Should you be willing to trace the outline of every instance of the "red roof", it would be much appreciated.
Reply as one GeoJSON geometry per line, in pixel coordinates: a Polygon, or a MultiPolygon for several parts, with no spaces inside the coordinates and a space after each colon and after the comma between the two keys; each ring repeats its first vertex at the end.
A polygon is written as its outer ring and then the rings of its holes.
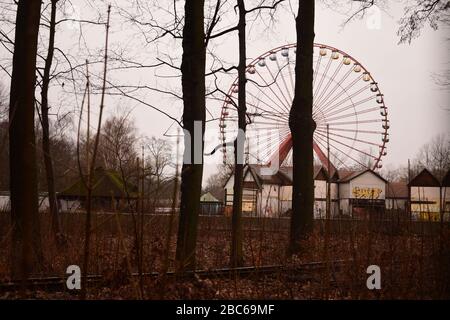
{"type": "Polygon", "coordinates": [[[339,170],[338,172],[339,178],[339,182],[347,182],[367,172],[370,172],[382,180],[386,182],[387,182],[386,179],[385,179],[376,172],[370,169],[365,169],[363,170],[356,171],[344,170],[339,170]]]}
{"type": "Polygon", "coordinates": [[[386,198],[405,198],[407,199],[409,195],[407,183],[403,182],[391,182],[387,184],[386,198]]]}

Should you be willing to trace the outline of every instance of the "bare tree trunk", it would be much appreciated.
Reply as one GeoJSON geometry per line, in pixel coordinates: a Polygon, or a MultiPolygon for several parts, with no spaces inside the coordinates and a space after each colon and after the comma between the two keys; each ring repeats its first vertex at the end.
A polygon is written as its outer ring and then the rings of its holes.
{"type": "Polygon", "coordinates": [[[41,245],[38,206],[34,120],[36,57],[40,17],[41,1],[20,0],[18,4],[16,21],[15,40],[13,60],[13,68],[11,82],[9,120],[10,166],[11,215],[13,227],[12,234],[12,278],[26,279],[31,271],[33,265],[41,266],[43,257],[41,245]]]}
{"type": "Polygon", "coordinates": [[[293,176],[292,211],[290,234],[289,253],[294,254],[300,250],[300,240],[312,231],[313,223],[314,190],[313,169],[313,133],[315,129],[315,124],[312,118],[313,94],[313,54],[314,30],[314,18],[315,0],[300,0],[298,14],[296,19],[297,41],[297,48],[295,74],[296,78],[295,91],[293,102],[290,113],[289,122],[293,143],[293,176]]]}
{"type": "Polygon", "coordinates": [[[200,195],[203,170],[203,139],[205,119],[205,62],[206,58],[204,24],[204,0],[186,0],[185,7],[185,22],[183,30],[183,52],[181,69],[182,75],[182,85],[184,109],[183,114],[183,127],[190,135],[190,139],[185,138],[185,154],[182,172],[180,213],[176,253],[177,269],[181,271],[195,269],[195,254],[200,195]],[[201,131],[194,135],[194,122],[201,124],[201,131]],[[194,149],[198,149],[196,155],[194,149]]]}
{"type": "Polygon", "coordinates": [[[238,77],[238,127],[240,130],[234,144],[235,166],[234,178],[233,195],[232,233],[230,263],[231,267],[243,266],[242,231],[242,203],[243,181],[243,171],[244,167],[243,160],[245,132],[246,130],[246,47],[246,13],[244,0],[238,0],[237,3],[239,10],[238,35],[239,39],[239,54],[238,77]]]}
{"type": "MultiPolygon", "coordinates": [[[[83,282],[81,294],[81,298],[85,300],[87,296],[87,280],[89,273],[88,269],[89,267],[90,247],[91,231],[92,200],[93,182],[93,177],[95,174],[94,170],[95,166],[101,132],[101,128],[104,105],[104,101],[106,86],[106,82],[108,59],[109,30],[110,28],[110,17],[111,7],[109,4],[107,12],[106,35],[105,43],[104,60],[103,79],[98,121],[91,162],[88,169],[88,179],[86,187],[87,191],[86,202],[86,211],[85,232],[84,243],[83,266],[83,282]]],[[[88,97],[88,105],[89,103],[89,95],[88,97]]],[[[88,91],[89,87],[87,87],[88,91]]]]}
{"type": "Polygon", "coordinates": [[[45,63],[44,71],[42,80],[41,101],[41,109],[43,137],[42,140],[43,155],[46,173],[46,178],[50,211],[52,219],[52,227],[55,239],[58,244],[60,233],[60,225],[58,211],[58,206],[56,196],[53,165],[50,147],[49,126],[49,119],[48,112],[49,108],[48,103],[48,94],[50,79],[50,73],[53,60],[55,35],[56,17],[56,5],[59,0],[51,0],[51,16],[50,23],[49,40],[47,56],[45,63]]]}

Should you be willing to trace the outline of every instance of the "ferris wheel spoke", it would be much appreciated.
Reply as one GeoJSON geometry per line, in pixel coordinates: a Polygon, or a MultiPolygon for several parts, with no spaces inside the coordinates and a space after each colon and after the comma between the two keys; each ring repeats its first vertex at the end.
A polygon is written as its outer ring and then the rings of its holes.
{"type": "Polygon", "coordinates": [[[322,55],[319,54],[316,64],[316,67],[314,68],[313,81],[313,88],[314,88],[318,72],[320,67],[320,63],[322,58],[322,55]]]}
{"type": "MultiPolygon", "coordinates": [[[[275,79],[269,84],[264,78],[258,70],[259,69],[255,69],[256,73],[259,77],[264,83],[265,84],[264,88],[268,88],[281,104],[286,111],[289,111],[288,105],[286,105],[284,101],[280,98],[278,94],[277,95],[273,89],[272,85],[276,83],[276,79],[275,79]]],[[[266,93],[260,88],[260,91],[263,92],[268,97],[266,93]]],[[[272,102],[274,102],[273,100],[269,98],[272,102]]],[[[266,63],[266,68],[268,68],[267,65],[266,63]]],[[[280,107],[278,104],[276,105],[279,107],[280,107]]]]}
{"type": "MultiPolygon", "coordinates": [[[[351,101],[353,106],[354,105],[356,104],[352,102],[353,97],[354,98],[365,91],[365,88],[361,88],[361,89],[351,94],[342,99],[338,102],[330,106],[325,109],[321,110],[321,114],[322,113],[329,116],[332,111],[343,104],[348,101],[351,101]]],[[[376,97],[376,95],[373,95],[369,97],[358,102],[359,104],[364,103],[376,97]]]]}
{"type": "MultiPolygon", "coordinates": [[[[334,131],[351,132],[355,132],[371,134],[378,134],[380,135],[384,133],[385,132],[380,131],[366,130],[352,129],[334,128],[329,128],[329,131],[334,131]]],[[[320,125],[322,126],[317,126],[320,127],[326,128],[326,125],[320,125]]]]}
{"type": "MultiPolygon", "coordinates": [[[[293,102],[293,97],[289,89],[288,88],[285,77],[283,73],[283,71],[280,71],[281,77],[282,80],[288,96],[288,101],[287,99],[288,104],[293,102]]],[[[276,61],[279,70],[283,70],[282,69],[280,66],[278,58],[276,61]]],[[[287,57],[286,67],[287,66],[289,66],[289,61],[287,57]]]]}
{"type": "Polygon", "coordinates": [[[272,137],[274,137],[278,135],[284,135],[289,133],[289,129],[288,128],[284,128],[280,129],[281,128],[273,129],[267,129],[261,128],[261,129],[249,131],[247,136],[252,139],[256,136],[259,141],[263,141],[264,142],[268,139],[272,139],[272,137]],[[261,134],[265,135],[263,136],[265,137],[261,137],[261,134]],[[261,140],[261,138],[265,139],[266,140],[261,140]],[[264,131],[262,132],[259,131],[264,131]]]}
{"type": "Polygon", "coordinates": [[[256,69],[256,72],[261,79],[269,89],[272,93],[277,99],[279,101],[279,103],[276,103],[273,99],[271,99],[265,91],[261,89],[261,88],[256,82],[252,82],[257,89],[258,87],[258,90],[280,109],[280,110],[283,109],[288,112],[289,110],[285,104],[284,103],[278,96],[274,91],[273,89],[261,75],[256,69]],[[280,104],[278,104],[281,103],[281,106],[280,105],[280,104]]]}
{"type": "Polygon", "coordinates": [[[316,112],[321,112],[325,109],[329,107],[332,103],[336,101],[342,96],[345,94],[347,94],[350,89],[351,88],[363,77],[361,76],[354,80],[349,84],[345,87],[339,85],[335,87],[342,89],[334,96],[332,98],[328,98],[323,101],[320,101],[320,105],[319,103],[316,104],[317,106],[316,112]]]}
{"type": "MultiPolygon", "coordinates": [[[[378,147],[382,147],[381,145],[370,141],[359,139],[358,139],[354,137],[350,137],[333,133],[330,132],[329,135],[332,136],[343,138],[349,140],[360,142],[365,144],[372,145],[378,147]]],[[[320,132],[326,135],[326,130],[319,129],[318,131],[316,128],[316,131],[320,132]]]]}
{"type": "MultiPolygon", "coordinates": [[[[329,140],[341,145],[358,152],[374,159],[378,159],[378,158],[371,154],[347,144],[330,137],[329,140]]],[[[317,134],[324,138],[326,138],[326,134],[323,134],[319,132],[317,132],[317,134]]],[[[331,146],[331,143],[330,144],[331,146]]]]}
{"type": "Polygon", "coordinates": [[[329,104],[338,99],[343,95],[346,93],[361,80],[363,76],[361,75],[357,77],[352,81],[344,87],[342,86],[336,86],[336,90],[338,88],[342,89],[336,95],[332,97],[328,97],[322,101],[321,102],[321,103],[323,107],[327,107],[329,104]]]}
{"type": "MultiPolygon", "coordinates": [[[[287,119],[283,117],[279,116],[275,114],[267,113],[269,114],[262,114],[262,113],[257,116],[260,117],[260,118],[269,120],[276,121],[278,123],[280,123],[280,121],[283,121],[283,125],[285,125],[287,119]]],[[[254,123],[256,121],[252,119],[250,123],[254,123]]]]}
{"type": "MultiPolygon", "coordinates": [[[[265,65],[267,66],[265,66],[271,76],[274,83],[278,89],[281,95],[284,99],[286,103],[286,105],[289,109],[291,103],[286,97],[283,91],[280,86],[276,80],[276,78],[268,66],[268,64],[265,65]]],[[[277,74],[277,78],[280,74],[282,78],[283,76],[282,71],[286,64],[283,68],[279,68],[279,70],[277,74]]],[[[277,58],[277,62],[278,64],[278,60],[277,58]]]]}
{"type": "MultiPolygon", "coordinates": [[[[347,164],[346,164],[341,160],[339,156],[335,154],[331,149],[330,151],[330,157],[329,161],[332,163],[335,162],[331,160],[336,160],[340,162],[344,167],[348,168],[347,164]],[[335,159],[332,159],[333,158],[335,159]]],[[[319,146],[320,149],[320,146],[322,150],[327,150],[326,142],[323,143],[322,144],[322,140],[314,139],[315,143],[319,146]],[[323,144],[325,143],[325,145],[323,144]]]]}
{"type": "Polygon", "coordinates": [[[272,155],[277,146],[282,141],[290,134],[289,130],[282,130],[284,131],[280,131],[269,134],[263,139],[257,138],[257,142],[259,139],[259,143],[267,143],[268,147],[264,149],[264,151],[263,155],[268,157],[268,156],[272,155]],[[272,143],[274,142],[279,142],[277,143],[272,143]]]}
{"type": "MultiPolygon", "coordinates": [[[[284,123],[288,121],[288,118],[282,113],[276,113],[266,110],[262,108],[258,108],[261,110],[257,110],[261,112],[251,113],[247,113],[248,118],[253,117],[253,119],[260,118],[273,120],[278,122],[282,121],[284,123]]],[[[250,123],[255,122],[252,119],[250,123]]]]}
{"type": "Polygon", "coordinates": [[[332,61],[331,57],[330,59],[329,57],[328,62],[323,73],[322,74],[321,79],[318,85],[315,89],[313,95],[313,97],[317,96],[317,94],[319,91],[325,78],[325,76],[327,73],[331,65],[332,61]]]}
{"type": "Polygon", "coordinates": [[[338,67],[337,67],[332,75],[328,80],[327,83],[324,88],[320,93],[318,97],[317,96],[317,100],[320,100],[322,96],[326,93],[331,84],[334,80],[341,69],[343,65],[341,62],[338,67]]]}
{"type": "Polygon", "coordinates": [[[345,111],[356,107],[357,106],[367,102],[373,99],[373,97],[368,97],[368,98],[355,102],[353,102],[350,104],[346,106],[332,112],[326,113],[327,114],[322,114],[321,118],[317,118],[326,120],[328,117],[337,115],[338,114],[345,111]]]}
{"type": "Polygon", "coordinates": [[[273,126],[271,127],[258,127],[257,129],[253,129],[249,130],[249,132],[252,131],[252,132],[254,131],[258,131],[258,132],[262,131],[271,130],[281,130],[285,128],[278,126],[273,126]]]}
{"type": "Polygon", "coordinates": [[[339,120],[353,116],[356,116],[372,112],[380,109],[378,108],[380,107],[374,107],[372,108],[371,108],[363,110],[359,110],[356,112],[349,113],[332,118],[327,119],[327,121],[330,121],[339,120]]]}
{"type": "MultiPolygon", "coordinates": [[[[249,92],[246,93],[248,94],[255,99],[260,101],[261,102],[269,108],[273,110],[275,114],[276,113],[283,114],[285,113],[281,111],[280,110],[275,108],[269,104],[265,101],[261,99],[260,99],[253,94],[249,92]]],[[[247,104],[253,107],[257,110],[257,109],[261,109],[266,111],[268,112],[272,112],[266,109],[263,109],[261,106],[257,105],[247,102],[247,104]]]]}
{"type": "Polygon", "coordinates": [[[283,127],[287,126],[287,124],[282,122],[278,122],[274,121],[275,122],[258,121],[254,121],[253,123],[252,121],[252,124],[261,125],[279,125],[279,127],[283,127]]]}
{"type": "MultiPolygon", "coordinates": [[[[364,167],[367,167],[367,165],[363,164],[361,161],[354,158],[347,152],[342,151],[342,150],[331,143],[329,143],[330,147],[330,149],[333,148],[337,150],[340,154],[345,155],[345,157],[352,159],[354,161],[360,165],[364,167]]],[[[325,138],[320,138],[321,141],[326,145],[327,143],[325,138]]]]}
{"type": "MultiPolygon", "coordinates": [[[[270,147],[272,148],[267,148],[263,158],[267,160],[272,158],[274,154],[278,153],[281,150],[277,147],[270,147]]],[[[276,144],[278,146],[286,139],[289,134],[287,134],[282,137],[281,137],[276,140],[276,144]]],[[[271,145],[276,145],[274,144],[272,143],[271,145]]]]}
{"type": "Polygon", "coordinates": [[[381,122],[381,120],[379,119],[374,119],[372,120],[361,120],[342,122],[334,122],[328,123],[330,127],[338,125],[350,125],[366,123],[374,123],[381,122]]]}
{"type": "Polygon", "coordinates": [[[293,75],[294,73],[292,72],[291,63],[289,63],[288,66],[289,78],[292,89],[292,91],[294,94],[295,96],[295,83],[293,75]]]}
{"type": "MultiPolygon", "coordinates": [[[[353,71],[352,69],[349,69],[345,75],[340,79],[340,81],[336,83],[336,84],[330,92],[324,97],[317,99],[316,104],[319,106],[323,103],[327,101],[330,96],[338,89],[341,88],[342,90],[342,85],[343,83],[353,71]]],[[[344,89],[343,92],[345,91],[344,89]]]]}
{"type": "MultiPolygon", "coordinates": [[[[262,106],[257,105],[247,102],[247,104],[251,106],[256,110],[260,109],[270,114],[276,115],[286,120],[288,119],[288,115],[284,112],[280,112],[280,110],[278,110],[272,107],[266,103],[265,102],[263,103],[269,107],[269,108],[273,110],[273,111],[268,110],[261,107],[262,106]]],[[[252,93],[251,96],[253,96],[252,93]]]]}
{"type": "MultiPolygon", "coordinates": [[[[276,132],[278,133],[268,134],[264,137],[263,138],[255,136],[248,136],[248,140],[250,141],[254,141],[256,137],[257,142],[259,141],[260,144],[266,144],[269,146],[264,149],[265,151],[270,150],[277,147],[278,146],[272,142],[277,142],[279,143],[281,141],[282,137],[287,137],[289,133],[287,132],[276,132]]],[[[268,151],[268,153],[273,153],[270,151],[268,151]]]]}

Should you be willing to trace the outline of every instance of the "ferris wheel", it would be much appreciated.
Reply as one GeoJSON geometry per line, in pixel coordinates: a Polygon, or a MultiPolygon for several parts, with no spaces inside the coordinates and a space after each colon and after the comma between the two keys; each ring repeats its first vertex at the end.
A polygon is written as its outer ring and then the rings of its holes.
{"type": "MultiPolygon", "coordinates": [[[[314,44],[313,68],[313,118],[316,123],[313,140],[314,157],[324,165],[332,164],[333,169],[361,167],[376,169],[382,168],[381,159],[387,154],[386,145],[389,141],[389,124],[387,108],[382,94],[377,83],[367,69],[347,53],[327,45],[314,44]],[[326,156],[329,145],[329,158],[326,156]]],[[[247,163],[267,165],[276,159],[280,165],[292,165],[292,140],[288,122],[290,108],[293,100],[295,84],[295,59],[296,43],[272,49],[253,60],[246,68],[247,129],[245,150],[247,163]]],[[[239,90],[237,78],[231,86],[223,103],[219,120],[220,136],[222,144],[223,162],[233,158],[233,149],[226,149],[226,142],[236,137],[238,127],[237,99],[239,90]]]]}

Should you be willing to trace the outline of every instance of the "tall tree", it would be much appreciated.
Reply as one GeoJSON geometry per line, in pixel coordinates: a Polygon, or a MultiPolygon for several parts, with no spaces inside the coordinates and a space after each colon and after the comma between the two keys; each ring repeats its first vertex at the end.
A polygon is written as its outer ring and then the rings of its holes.
{"type": "Polygon", "coordinates": [[[246,12],[244,0],[238,0],[237,4],[239,11],[238,33],[239,45],[238,85],[239,90],[238,95],[238,124],[239,132],[234,142],[235,172],[233,191],[233,203],[232,226],[232,236],[230,262],[231,267],[243,266],[242,233],[242,202],[243,180],[243,171],[244,167],[243,160],[246,125],[246,64],[246,12]]]}
{"type": "Polygon", "coordinates": [[[41,101],[41,113],[42,135],[42,140],[43,158],[45,167],[49,204],[52,221],[52,227],[55,238],[58,242],[60,235],[60,227],[58,211],[58,205],[56,197],[53,163],[50,146],[49,113],[48,93],[50,82],[50,74],[53,61],[55,42],[56,16],[57,6],[58,0],[51,0],[51,5],[49,35],[49,39],[47,55],[45,62],[44,71],[42,78],[41,101]]]}
{"type": "Polygon", "coordinates": [[[296,79],[294,97],[289,118],[289,124],[292,136],[293,146],[293,180],[292,203],[292,213],[290,229],[290,241],[288,251],[292,254],[297,253],[300,249],[300,240],[312,231],[313,219],[314,191],[313,168],[313,134],[316,125],[312,117],[313,97],[313,56],[315,1],[313,0],[300,0],[296,21],[297,41],[295,76],[296,79]]]}
{"type": "MultiPolygon", "coordinates": [[[[236,8],[238,8],[239,16],[237,25],[221,31],[216,34],[210,36],[210,38],[216,38],[233,31],[238,31],[239,62],[237,67],[238,73],[238,102],[236,106],[238,115],[238,134],[234,142],[234,172],[233,195],[233,204],[232,223],[231,242],[230,267],[237,267],[243,265],[242,232],[242,203],[243,181],[244,161],[243,156],[244,152],[245,136],[247,121],[246,115],[247,111],[246,102],[246,71],[247,67],[246,62],[246,15],[256,11],[260,12],[264,9],[269,9],[274,10],[283,0],[273,0],[271,4],[266,4],[265,0],[257,2],[259,4],[251,9],[246,9],[244,0],[237,0],[236,8]]],[[[217,0],[217,5],[215,15],[216,16],[221,2],[217,0]]],[[[236,68],[234,66],[228,69],[224,69],[224,71],[229,71],[236,68]]]]}
{"type": "Polygon", "coordinates": [[[9,120],[10,172],[11,209],[12,229],[12,278],[26,279],[31,270],[33,263],[42,264],[42,252],[39,228],[38,205],[36,170],[36,158],[34,120],[36,58],[40,17],[41,1],[37,0],[19,0],[17,10],[13,62],[11,82],[9,120]]]}
{"type": "Polygon", "coordinates": [[[422,168],[426,168],[429,170],[440,180],[442,179],[450,167],[450,134],[442,133],[435,136],[427,143],[422,146],[416,156],[413,162],[413,170],[417,174],[422,168]]]}
{"type": "Polygon", "coordinates": [[[197,227],[203,170],[203,139],[205,124],[205,67],[206,53],[204,23],[204,0],[185,0],[185,16],[182,45],[183,51],[181,68],[182,78],[183,106],[183,128],[190,136],[185,138],[184,162],[182,168],[181,196],[179,226],[178,230],[176,254],[177,267],[180,271],[193,269],[195,265],[195,253],[197,234],[197,227]],[[201,130],[194,134],[194,127],[201,130]]]}

